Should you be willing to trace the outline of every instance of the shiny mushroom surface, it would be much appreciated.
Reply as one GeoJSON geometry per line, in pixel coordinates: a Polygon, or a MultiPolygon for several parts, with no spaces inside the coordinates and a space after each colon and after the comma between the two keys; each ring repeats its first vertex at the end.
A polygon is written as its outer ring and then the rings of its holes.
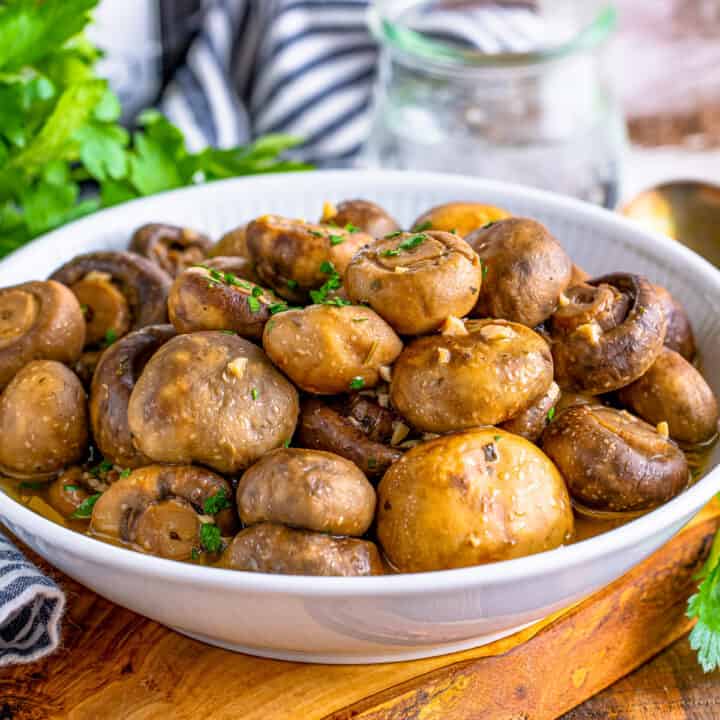
{"type": "Polygon", "coordinates": [[[184,270],[203,261],[210,249],[212,244],[207,236],[191,228],[162,223],[149,223],[137,229],[131,239],[129,250],[145,257],[152,261],[173,278],[184,270]]]}
{"type": "Polygon", "coordinates": [[[434,207],[417,217],[410,227],[415,231],[422,230],[435,230],[449,232],[465,237],[474,231],[511,216],[506,210],[490,205],[474,202],[451,202],[434,207]]]}
{"type": "Polygon", "coordinates": [[[322,223],[344,228],[355,227],[377,239],[400,229],[399,224],[378,204],[362,199],[345,200],[336,206],[327,202],[323,208],[322,223]]]}

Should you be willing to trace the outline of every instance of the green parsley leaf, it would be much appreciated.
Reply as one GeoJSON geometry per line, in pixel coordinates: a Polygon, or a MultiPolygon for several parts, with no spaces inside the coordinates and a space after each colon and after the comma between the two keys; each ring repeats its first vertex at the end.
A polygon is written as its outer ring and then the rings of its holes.
{"type": "Polygon", "coordinates": [[[97,493],[90,496],[83,501],[72,515],[71,517],[81,519],[91,517],[94,506],[100,497],[101,497],[102,493],[97,493]]]}
{"type": "Polygon", "coordinates": [[[494,435],[494,441],[497,442],[501,440],[502,438],[502,436],[498,435],[494,435]]]}
{"type": "Polygon", "coordinates": [[[278,314],[276,313],[287,311],[289,308],[287,303],[282,302],[278,303],[274,303],[269,305],[269,311],[271,315],[278,314]]]}
{"type": "Polygon", "coordinates": [[[481,229],[485,229],[490,227],[497,223],[499,221],[495,220],[497,221],[490,221],[484,224],[479,228],[481,229]]]}
{"type": "Polygon", "coordinates": [[[247,302],[251,312],[255,313],[259,312],[261,308],[261,304],[257,298],[253,295],[247,297],[247,302]]]}
{"type": "Polygon", "coordinates": [[[119,477],[120,479],[124,479],[129,477],[132,473],[132,469],[130,468],[125,468],[120,472],[119,477]]]}
{"type": "Polygon", "coordinates": [[[428,220],[418,225],[413,228],[413,232],[422,232],[428,230],[432,228],[432,223],[428,220]]]}
{"type": "Polygon", "coordinates": [[[259,394],[257,388],[253,387],[251,390],[251,394],[253,401],[257,401],[259,394]]]}
{"type": "Polygon", "coordinates": [[[698,652],[698,660],[705,672],[710,672],[720,666],[720,561],[720,532],[715,537],[710,554],[700,574],[703,579],[699,586],[696,594],[689,598],[686,615],[690,618],[697,618],[697,622],[689,637],[691,648],[698,652]]]}
{"type": "Polygon", "coordinates": [[[104,346],[108,347],[118,340],[117,331],[111,328],[106,331],[103,342],[104,346]]]}
{"type": "Polygon", "coordinates": [[[486,277],[488,270],[488,265],[484,263],[482,263],[482,276],[483,278],[486,277]]]}
{"type": "Polygon", "coordinates": [[[285,440],[282,447],[289,448],[291,443],[291,438],[289,438],[285,440]]]}
{"type": "Polygon", "coordinates": [[[356,318],[352,318],[352,322],[361,323],[361,322],[365,322],[369,319],[365,317],[354,317],[356,318]]]}
{"type": "Polygon", "coordinates": [[[74,492],[83,489],[79,486],[71,484],[66,484],[62,486],[64,490],[70,492],[74,492]]]}
{"type": "Polygon", "coordinates": [[[365,379],[360,376],[356,376],[351,380],[349,384],[349,388],[353,390],[357,390],[362,389],[365,385],[365,379]]]}
{"type": "Polygon", "coordinates": [[[396,230],[398,231],[391,232],[385,235],[383,239],[391,239],[399,236],[403,234],[403,230],[396,230]]]}
{"type": "Polygon", "coordinates": [[[312,235],[316,237],[323,237],[323,233],[319,231],[312,229],[308,229],[308,232],[312,235]]]}
{"type": "Polygon", "coordinates": [[[357,227],[351,223],[347,223],[344,229],[348,232],[352,234],[356,233],[360,231],[360,228],[357,227]]]}
{"type": "Polygon", "coordinates": [[[331,246],[336,246],[343,243],[346,239],[342,236],[336,235],[329,235],[329,238],[331,246]]]}
{"type": "Polygon", "coordinates": [[[556,409],[555,407],[551,407],[547,414],[547,418],[548,422],[552,421],[555,415],[556,409]]]}
{"type": "Polygon", "coordinates": [[[252,296],[256,298],[262,296],[264,291],[262,287],[258,286],[254,286],[252,290],[252,296]]]}
{"type": "Polygon", "coordinates": [[[141,195],[145,196],[171,189],[178,188],[185,184],[181,176],[175,159],[170,151],[157,140],[140,132],[135,132],[134,137],[135,152],[130,157],[130,167],[129,178],[132,185],[141,195]]]}
{"type": "Polygon", "coordinates": [[[220,552],[223,548],[220,529],[214,524],[210,523],[202,523],[200,530],[200,541],[203,548],[210,553],[215,553],[220,552]]]}
{"type": "Polygon", "coordinates": [[[206,515],[214,515],[223,510],[230,508],[231,504],[227,496],[225,488],[221,488],[215,494],[205,500],[203,504],[203,510],[206,515]]]}
{"type": "Polygon", "coordinates": [[[286,284],[289,289],[296,289],[298,286],[298,281],[293,279],[288,279],[286,284]]]}
{"type": "Polygon", "coordinates": [[[96,477],[107,473],[112,470],[114,466],[112,461],[104,459],[99,464],[95,466],[89,471],[92,476],[96,477]]]}
{"type": "Polygon", "coordinates": [[[192,548],[191,553],[191,558],[193,561],[197,561],[200,557],[200,553],[198,549],[196,548],[192,548]]]}
{"type": "Polygon", "coordinates": [[[381,252],[381,256],[386,257],[398,256],[400,254],[400,250],[398,249],[388,249],[381,252]]]}
{"type": "Polygon", "coordinates": [[[232,330],[226,329],[219,331],[222,332],[223,334],[232,335],[236,335],[236,332],[232,330]]]}
{"type": "Polygon", "coordinates": [[[126,176],[128,167],[126,150],[129,140],[129,134],[121,126],[91,122],[76,131],[72,137],[80,143],[80,157],[85,167],[92,177],[99,181],[110,179],[119,180],[126,176]]]}
{"type": "Polygon", "coordinates": [[[334,265],[331,261],[326,260],[321,263],[320,267],[320,271],[325,274],[331,274],[336,272],[334,265]]]}
{"type": "Polygon", "coordinates": [[[409,250],[414,248],[423,243],[427,239],[427,235],[420,233],[409,238],[400,243],[398,247],[402,250],[409,250]]]}
{"type": "Polygon", "coordinates": [[[23,481],[19,483],[19,489],[36,490],[41,490],[45,488],[47,484],[42,482],[27,481],[23,481]]]}

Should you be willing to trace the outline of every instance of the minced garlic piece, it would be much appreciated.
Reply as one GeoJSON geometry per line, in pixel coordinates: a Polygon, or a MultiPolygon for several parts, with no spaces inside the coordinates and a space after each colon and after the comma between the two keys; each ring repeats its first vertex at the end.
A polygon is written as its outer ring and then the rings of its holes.
{"type": "Polygon", "coordinates": [[[450,360],[451,356],[450,351],[446,348],[439,347],[437,350],[438,355],[438,359],[441,364],[448,364],[450,360]]]}
{"type": "Polygon", "coordinates": [[[657,424],[656,429],[657,433],[661,436],[665,438],[669,438],[669,426],[666,421],[662,421],[657,424]]]}
{"type": "Polygon", "coordinates": [[[380,365],[379,369],[379,373],[382,380],[387,383],[391,382],[392,378],[392,370],[391,366],[385,365],[380,365]]]}
{"type": "Polygon", "coordinates": [[[558,300],[558,304],[560,307],[564,307],[568,305],[570,301],[566,294],[563,291],[559,296],[558,300]]]}
{"type": "Polygon", "coordinates": [[[248,359],[244,357],[238,357],[228,363],[227,369],[231,374],[239,379],[243,377],[248,363],[248,359]]]}
{"type": "Polygon", "coordinates": [[[399,265],[395,266],[394,271],[394,272],[400,274],[401,274],[409,272],[409,268],[408,268],[404,266],[399,265]]]}
{"type": "Polygon", "coordinates": [[[322,217],[322,221],[325,222],[335,217],[338,213],[336,206],[332,203],[326,200],[323,204],[322,217]]]}
{"type": "Polygon", "coordinates": [[[410,432],[410,428],[406,424],[401,421],[393,421],[393,433],[391,439],[391,445],[395,446],[404,441],[410,432]]]}
{"type": "Polygon", "coordinates": [[[489,341],[502,340],[508,340],[514,338],[516,335],[515,331],[510,327],[506,325],[496,324],[489,324],[484,326],[480,329],[479,333],[484,339],[489,341]]]}
{"type": "Polygon", "coordinates": [[[445,320],[440,327],[440,330],[443,335],[468,335],[468,332],[463,321],[458,317],[450,315],[445,320]]]}
{"type": "Polygon", "coordinates": [[[595,322],[592,323],[585,323],[577,327],[576,333],[587,338],[592,345],[598,345],[601,333],[600,328],[595,322]]]}

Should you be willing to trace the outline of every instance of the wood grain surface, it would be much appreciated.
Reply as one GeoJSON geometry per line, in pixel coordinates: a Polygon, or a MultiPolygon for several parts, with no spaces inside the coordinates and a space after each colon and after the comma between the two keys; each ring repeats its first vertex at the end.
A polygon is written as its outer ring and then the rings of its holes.
{"type": "MultiPolygon", "coordinates": [[[[235,654],[193,641],[107,601],[66,578],[59,578],[69,594],[62,649],[46,660],[0,671],[0,720],[85,719],[169,720],[249,718],[267,720],[428,720],[502,718],[517,720],[548,720],[561,715],[617,680],[685,634],[690,626],[684,615],[686,598],[694,586],[692,576],[706,554],[718,523],[718,508],[714,506],[664,548],[614,584],[541,628],[528,630],[490,646],[440,658],[377,666],[317,666],[267,660],[235,654]]],[[[676,715],[652,713],[653,718],[714,718],[713,714],[687,714],[683,688],[693,687],[693,701],[700,707],[703,684],[683,674],[695,662],[681,640],[657,676],[634,675],[567,716],[571,720],[594,718],[650,718],[643,710],[642,697],[651,697],[657,708],[663,701],[676,715]]]]}

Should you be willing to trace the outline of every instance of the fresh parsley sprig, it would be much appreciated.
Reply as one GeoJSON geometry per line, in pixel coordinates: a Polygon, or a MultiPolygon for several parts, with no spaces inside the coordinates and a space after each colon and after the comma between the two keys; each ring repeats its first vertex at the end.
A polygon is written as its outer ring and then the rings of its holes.
{"type": "Polygon", "coordinates": [[[698,576],[701,580],[697,593],[690,597],[688,601],[687,616],[691,618],[697,618],[697,622],[690,634],[689,639],[691,647],[698,653],[698,660],[704,671],[709,672],[720,666],[720,532],[714,539],[710,554],[698,576]]]}

